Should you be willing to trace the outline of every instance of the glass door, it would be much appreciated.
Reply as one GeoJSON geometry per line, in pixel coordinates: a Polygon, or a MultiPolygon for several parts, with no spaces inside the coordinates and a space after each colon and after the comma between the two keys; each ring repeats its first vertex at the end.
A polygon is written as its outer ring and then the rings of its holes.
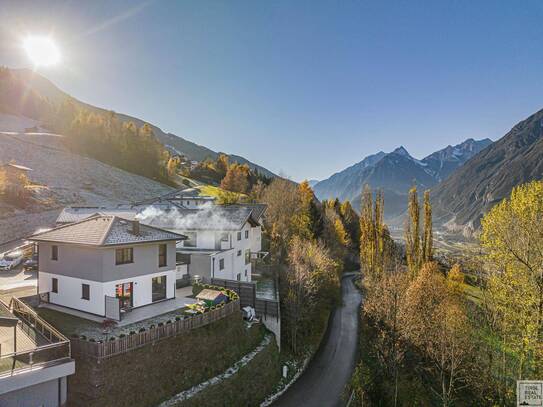
{"type": "Polygon", "coordinates": [[[116,296],[120,301],[120,306],[122,310],[130,309],[133,305],[133,282],[128,283],[118,284],[116,286],[116,296]]]}

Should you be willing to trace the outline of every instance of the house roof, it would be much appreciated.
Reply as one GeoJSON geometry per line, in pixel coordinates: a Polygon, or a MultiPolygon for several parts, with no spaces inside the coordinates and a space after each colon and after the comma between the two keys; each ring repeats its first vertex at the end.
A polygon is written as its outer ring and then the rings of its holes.
{"type": "Polygon", "coordinates": [[[79,222],[80,221],[96,215],[108,215],[117,216],[129,220],[133,220],[137,212],[136,210],[128,207],[118,208],[112,208],[97,206],[79,207],[73,206],[64,208],[57,218],[56,223],[59,224],[79,222]]]}
{"type": "Polygon", "coordinates": [[[202,300],[208,300],[212,301],[217,299],[219,297],[224,295],[221,291],[209,289],[203,289],[200,293],[196,295],[196,298],[202,300]]]}
{"type": "Polygon", "coordinates": [[[143,211],[141,219],[143,223],[171,230],[213,230],[236,231],[242,229],[246,222],[250,223],[254,226],[258,226],[258,222],[251,216],[252,212],[251,208],[239,206],[214,206],[204,209],[168,208],[158,215],[146,217],[143,211]]]}
{"type": "Polygon", "coordinates": [[[212,202],[217,198],[210,196],[200,195],[201,191],[196,188],[185,188],[181,189],[175,190],[159,196],[138,202],[137,205],[149,204],[153,204],[157,202],[168,201],[182,200],[189,199],[194,199],[212,202]]]}
{"type": "Polygon", "coordinates": [[[133,233],[133,224],[130,220],[110,215],[96,215],[84,220],[71,224],[60,226],[54,229],[32,235],[29,240],[34,241],[41,241],[94,246],[101,247],[108,246],[154,242],[176,240],[185,240],[186,236],[160,229],[160,228],[142,224],[139,225],[139,233],[133,233]]]}
{"type": "Polygon", "coordinates": [[[25,166],[12,163],[7,163],[5,164],[1,164],[0,167],[11,167],[19,170],[26,171],[32,171],[32,169],[28,167],[25,166]]]}
{"type": "Polygon", "coordinates": [[[244,207],[252,209],[252,213],[251,216],[252,216],[254,220],[258,221],[261,219],[265,212],[267,208],[267,204],[259,203],[237,203],[239,204],[224,205],[227,207],[244,207]]]}

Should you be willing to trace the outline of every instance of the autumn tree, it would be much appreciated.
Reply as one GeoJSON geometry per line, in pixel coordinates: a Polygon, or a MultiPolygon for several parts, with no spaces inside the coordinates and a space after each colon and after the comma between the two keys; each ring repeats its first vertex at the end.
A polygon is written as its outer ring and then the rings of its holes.
{"type": "Polygon", "coordinates": [[[338,268],[337,264],[330,255],[328,250],[323,244],[310,240],[305,240],[298,236],[294,236],[290,243],[288,259],[288,268],[283,272],[284,290],[284,297],[283,302],[287,316],[286,323],[288,327],[288,343],[294,354],[298,354],[302,343],[301,336],[310,334],[315,328],[315,315],[323,307],[331,305],[326,303],[326,299],[333,300],[335,296],[329,292],[338,292],[339,285],[338,268]]]}
{"type": "Polygon", "coordinates": [[[409,192],[408,205],[408,218],[406,219],[405,230],[406,257],[409,270],[412,276],[416,276],[422,264],[422,259],[423,259],[421,247],[420,230],[420,210],[417,191],[416,187],[412,187],[409,192]]]}
{"type": "Polygon", "coordinates": [[[249,171],[249,167],[246,165],[240,165],[236,163],[231,165],[230,165],[225,175],[220,184],[221,188],[232,192],[236,192],[244,194],[248,192],[249,184],[248,177],[249,171]]]}
{"type": "Polygon", "coordinates": [[[360,262],[363,272],[367,275],[371,276],[375,274],[375,253],[377,245],[375,229],[375,223],[373,205],[373,197],[369,185],[365,185],[362,194],[360,216],[360,262]]]}
{"type": "Polygon", "coordinates": [[[487,263],[487,290],[500,334],[503,349],[513,349],[517,356],[514,362],[510,361],[506,364],[514,367],[514,373],[517,379],[529,377],[537,372],[541,374],[543,370],[543,217],[543,181],[535,181],[514,188],[509,198],[494,206],[482,220],[481,242],[484,249],[487,263]]]}
{"type": "Polygon", "coordinates": [[[432,220],[432,210],[430,200],[430,192],[428,189],[424,194],[424,230],[422,238],[422,261],[423,263],[432,261],[433,255],[433,243],[432,220]]]}
{"type": "Polygon", "coordinates": [[[402,313],[402,328],[404,338],[421,350],[426,358],[431,362],[427,368],[434,372],[439,384],[432,388],[444,407],[452,405],[458,388],[466,378],[471,357],[470,326],[468,317],[462,300],[449,289],[446,279],[439,271],[436,263],[426,263],[412,281],[406,292],[404,307],[402,313]]]}

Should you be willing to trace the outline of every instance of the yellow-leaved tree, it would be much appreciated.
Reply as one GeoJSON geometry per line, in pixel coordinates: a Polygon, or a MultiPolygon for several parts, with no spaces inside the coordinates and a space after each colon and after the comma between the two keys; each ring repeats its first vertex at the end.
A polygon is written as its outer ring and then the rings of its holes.
{"type": "Polygon", "coordinates": [[[509,199],[505,199],[494,207],[482,220],[481,242],[485,250],[485,258],[488,263],[488,291],[499,326],[503,350],[511,349],[515,356],[515,375],[518,379],[531,377],[543,370],[543,186],[543,181],[535,181],[514,188],[509,199]]]}

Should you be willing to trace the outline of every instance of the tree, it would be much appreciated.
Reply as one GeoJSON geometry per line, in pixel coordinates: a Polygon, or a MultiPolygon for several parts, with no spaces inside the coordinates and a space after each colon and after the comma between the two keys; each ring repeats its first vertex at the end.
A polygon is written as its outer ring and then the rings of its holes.
{"type": "MultiPolygon", "coordinates": [[[[509,198],[494,206],[482,220],[482,229],[481,240],[488,266],[487,279],[487,291],[501,337],[503,349],[509,348],[515,350],[516,361],[509,361],[507,365],[515,365],[515,374],[518,379],[526,377],[537,372],[541,375],[543,368],[543,215],[543,181],[535,181],[514,188],[509,198]]],[[[502,369],[507,368],[505,361],[502,369]]]]}
{"type": "Polygon", "coordinates": [[[408,218],[406,221],[405,232],[406,252],[407,264],[410,272],[413,277],[417,275],[422,263],[422,257],[420,237],[420,210],[417,191],[416,187],[412,187],[409,192],[408,209],[408,218]]]}
{"type": "Polygon", "coordinates": [[[338,268],[336,263],[332,258],[324,244],[309,240],[304,240],[297,235],[291,240],[288,261],[289,268],[283,274],[283,280],[285,284],[284,306],[286,311],[289,336],[288,342],[294,354],[299,354],[301,340],[300,333],[306,334],[314,328],[314,314],[318,312],[321,307],[328,305],[327,300],[333,302],[335,295],[330,293],[337,293],[339,286],[338,268]]]}
{"type": "Polygon", "coordinates": [[[363,189],[360,216],[360,260],[362,271],[367,275],[372,277],[375,273],[375,255],[377,244],[376,239],[374,214],[372,193],[370,187],[366,184],[363,189]]]}
{"type": "Polygon", "coordinates": [[[402,312],[402,327],[404,337],[424,353],[431,363],[427,368],[436,373],[439,385],[431,387],[444,407],[452,405],[457,390],[467,376],[469,363],[471,356],[470,327],[468,318],[461,298],[449,290],[446,280],[439,271],[436,263],[426,263],[415,277],[407,290],[404,308],[402,312]]]}
{"type": "Polygon", "coordinates": [[[358,214],[354,210],[351,205],[349,201],[345,201],[340,205],[339,212],[344,224],[347,231],[353,248],[358,248],[360,244],[360,220],[358,214]]]}
{"type": "Polygon", "coordinates": [[[378,351],[378,355],[381,363],[386,369],[389,376],[394,384],[394,406],[397,406],[398,394],[398,388],[399,370],[402,364],[405,354],[405,342],[402,336],[401,314],[409,281],[406,274],[400,270],[399,264],[397,264],[393,272],[383,274],[380,279],[374,280],[370,283],[371,285],[366,292],[366,297],[363,305],[363,309],[366,315],[370,317],[375,323],[377,331],[377,340],[374,345],[378,351]]]}
{"type": "Polygon", "coordinates": [[[431,262],[433,257],[433,244],[432,221],[432,210],[430,200],[430,192],[428,189],[424,194],[424,230],[422,242],[422,262],[431,262]]]}
{"type": "Polygon", "coordinates": [[[248,176],[249,170],[248,166],[235,163],[235,164],[230,165],[225,175],[220,184],[221,188],[229,191],[236,192],[244,194],[248,192],[249,185],[248,176]]]}

